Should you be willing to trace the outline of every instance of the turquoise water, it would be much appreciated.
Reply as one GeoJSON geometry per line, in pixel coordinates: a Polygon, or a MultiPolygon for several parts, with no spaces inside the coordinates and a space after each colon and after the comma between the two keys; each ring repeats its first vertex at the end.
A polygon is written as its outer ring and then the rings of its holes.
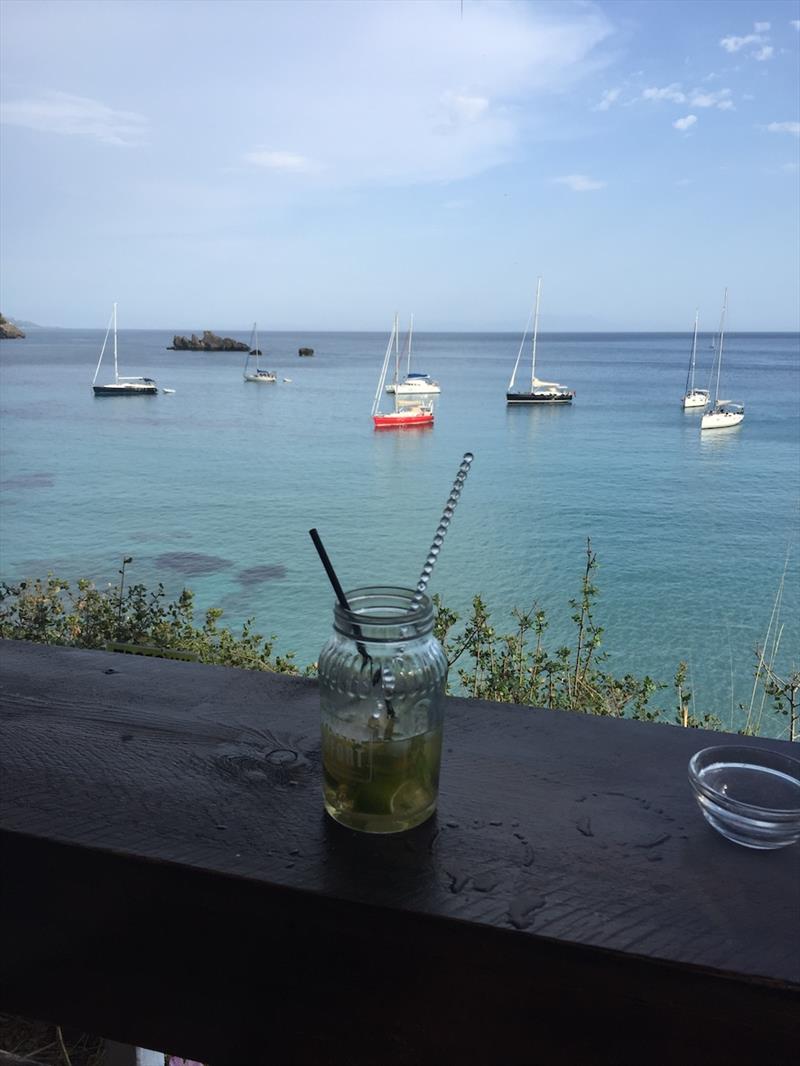
{"type": "MultiPolygon", "coordinates": [[[[330,626],[331,593],[306,530],[317,525],[344,585],[415,582],[463,452],[474,451],[475,462],[430,586],[452,607],[466,613],[473,593],[481,592],[502,623],[512,606],[546,608],[554,647],[570,637],[569,598],[578,594],[587,535],[598,554],[599,616],[611,668],[670,681],[679,660],[687,659],[698,712],[717,712],[726,724],[739,721],[735,705],[750,702],[754,644],[764,637],[790,543],[779,665],[785,670],[800,659],[800,557],[796,536],[800,495],[800,358],[797,335],[729,335],[723,372],[724,395],[746,404],[746,421],[737,429],[700,435],[700,415],[680,410],[690,337],[672,334],[542,334],[536,372],[577,389],[575,405],[558,409],[507,409],[503,395],[520,341],[511,334],[420,334],[415,337],[416,369],[429,371],[443,385],[433,429],[375,433],[369,414],[387,337],[361,333],[262,335],[263,365],[277,371],[278,385],[244,384],[240,355],[169,352],[172,331],[120,331],[121,373],[152,375],[176,394],[126,399],[93,398],[90,386],[104,331],[34,329],[24,341],[2,342],[2,512],[0,577],[10,580],[46,574],[114,581],[122,555],[131,555],[130,580],[195,589],[200,607],[221,606],[230,624],[252,615],[260,632],[278,634],[278,649],[294,649],[301,664],[315,659],[330,626]],[[297,358],[301,344],[316,348],[314,358],[297,358]]],[[[700,341],[698,385],[708,382],[710,336],[700,341]]]]}

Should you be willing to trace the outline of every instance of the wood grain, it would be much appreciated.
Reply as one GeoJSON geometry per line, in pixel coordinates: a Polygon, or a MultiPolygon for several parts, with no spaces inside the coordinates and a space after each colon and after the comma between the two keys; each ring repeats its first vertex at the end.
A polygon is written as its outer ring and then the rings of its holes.
{"type": "Polygon", "coordinates": [[[704,825],[687,786],[686,765],[695,749],[721,741],[720,734],[455,699],[449,700],[438,816],[412,833],[378,839],[344,830],[325,816],[321,805],[317,689],[307,680],[180,662],[3,642],[0,728],[3,951],[0,978],[5,1008],[68,1021],[110,1037],[216,1062],[259,1061],[256,1050],[269,1046],[275,1062],[467,1062],[527,1062],[548,1055],[601,1062],[673,1060],[697,1061],[698,1049],[726,1049],[728,1062],[789,1061],[796,1047],[800,960],[798,925],[799,847],[763,854],[734,847],[704,825]]]}

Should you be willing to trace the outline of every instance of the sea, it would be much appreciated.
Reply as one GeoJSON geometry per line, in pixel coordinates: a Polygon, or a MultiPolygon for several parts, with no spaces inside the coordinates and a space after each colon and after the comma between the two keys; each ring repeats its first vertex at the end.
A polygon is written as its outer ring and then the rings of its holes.
{"type": "MultiPolygon", "coordinates": [[[[218,606],[234,630],[247,620],[302,666],[314,662],[331,626],[333,595],[307,531],[316,526],[345,588],[378,584],[415,585],[462,456],[468,450],[476,456],[429,586],[464,619],[476,594],[484,598],[499,633],[513,627],[512,610],[545,609],[550,650],[571,641],[588,540],[598,559],[596,617],[611,673],[646,675],[669,685],[680,661],[686,661],[694,714],[717,714],[726,728],[738,729],[763,698],[753,693],[756,644],[778,641],[774,667],[783,676],[800,665],[800,339],[795,333],[728,334],[722,371],[722,397],[745,404],[746,418],[739,428],[700,433],[700,413],[681,410],[692,338],[686,333],[540,333],[536,375],[576,389],[574,404],[556,408],[507,408],[504,394],[521,343],[518,334],[416,333],[413,370],[426,371],[441,384],[433,428],[375,431],[371,411],[388,337],[377,333],[261,333],[262,365],[277,372],[276,385],[244,383],[242,354],[168,351],[175,330],[120,330],[120,374],[151,376],[175,393],[133,398],[95,398],[90,388],[105,330],[29,328],[26,339],[0,342],[0,579],[10,582],[48,575],[117,584],[122,558],[131,557],[125,580],[164,588],[171,597],[191,587],[200,612],[218,606]],[[314,357],[298,357],[300,346],[313,347],[314,357]]],[[[697,386],[709,384],[713,337],[699,336],[697,386]]],[[[771,713],[763,706],[762,732],[786,736],[786,720],[771,713]]],[[[108,348],[97,381],[114,377],[108,348]]],[[[671,690],[654,703],[674,708],[671,690]]],[[[225,334],[248,342],[249,331],[225,334]]]]}

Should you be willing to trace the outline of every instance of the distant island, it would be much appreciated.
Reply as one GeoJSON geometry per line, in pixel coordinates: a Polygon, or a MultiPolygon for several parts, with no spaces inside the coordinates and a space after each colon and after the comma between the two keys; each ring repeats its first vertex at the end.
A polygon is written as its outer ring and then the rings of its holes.
{"type": "Polygon", "coordinates": [[[190,338],[178,335],[173,336],[173,344],[166,350],[191,351],[227,351],[248,352],[250,348],[249,344],[226,337],[221,337],[210,331],[204,331],[201,338],[193,333],[190,338]]]}
{"type": "Polygon", "coordinates": [[[20,339],[25,337],[25,333],[17,326],[8,320],[0,313],[0,339],[20,339]]]}

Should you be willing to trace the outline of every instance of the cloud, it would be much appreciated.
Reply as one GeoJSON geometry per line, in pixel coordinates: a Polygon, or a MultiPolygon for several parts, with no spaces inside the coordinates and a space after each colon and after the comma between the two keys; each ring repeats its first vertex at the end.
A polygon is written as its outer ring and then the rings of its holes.
{"type": "Polygon", "coordinates": [[[730,98],[731,94],[731,89],[726,88],[710,93],[694,90],[690,95],[689,103],[692,107],[709,108],[717,108],[721,110],[731,110],[734,106],[730,98]]]}
{"type": "Polygon", "coordinates": [[[309,172],[317,169],[311,160],[301,155],[286,151],[274,151],[261,148],[245,153],[244,160],[255,166],[273,170],[299,172],[309,172]]]}
{"type": "Polygon", "coordinates": [[[679,83],[674,83],[664,88],[648,88],[643,91],[642,95],[642,99],[656,101],[667,100],[678,103],[685,103],[687,98],[679,83]]]}
{"type": "Polygon", "coordinates": [[[593,179],[585,175],[574,174],[552,179],[555,184],[561,184],[566,186],[575,192],[583,192],[597,190],[605,187],[607,183],[593,179]]]}
{"type": "Polygon", "coordinates": [[[680,131],[686,131],[697,122],[697,116],[690,114],[682,118],[675,120],[672,124],[674,128],[680,131]]]}
{"type": "Polygon", "coordinates": [[[789,25],[792,25],[794,29],[800,32],[800,20],[791,20],[789,25]]]}
{"type": "Polygon", "coordinates": [[[688,178],[683,178],[675,181],[675,185],[679,187],[687,187],[694,183],[694,179],[688,178]]]}
{"type": "Polygon", "coordinates": [[[594,111],[608,111],[612,105],[617,102],[622,92],[621,88],[613,88],[605,91],[601,99],[592,109],[594,111]]]}
{"type": "MultiPolygon", "coordinates": [[[[315,29],[304,48],[303,72],[299,72],[293,54],[277,54],[270,66],[267,87],[248,98],[251,136],[238,150],[265,175],[275,170],[273,153],[286,152],[306,162],[294,164],[296,174],[312,172],[328,186],[404,185],[462,180],[514,159],[518,147],[534,136],[546,136],[557,123],[551,101],[607,62],[597,49],[613,34],[612,24],[596,4],[541,5],[500,2],[471,5],[461,21],[448,3],[404,3],[314,4],[315,29]]],[[[295,5],[255,5],[251,7],[284,14],[295,5]]]]}
{"type": "Polygon", "coordinates": [[[680,83],[673,83],[663,88],[646,88],[642,94],[642,99],[654,101],[667,101],[680,104],[688,102],[691,107],[710,108],[714,107],[722,110],[731,110],[734,106],[731,98],[731,89],[725,88],[712,93],[698,88],[684,91],[680,83]]]}
{"type": "Polygon", "coordinates": [[[442,94],[441,102],[448,113],[450,121],[452,125],[464,124],[477,122],[486,115],[489,109],[489,100],[482,96],[473,96],[448,91],[442,94]]]}
{"type": "Polygon", "coordinates": [[[723,37],[718,44],[729,53],[734,53],[751,44],[763,44],[763,39],[760,35],[750,34],[742,37],[734,36],[723,37]]]}
{"type": "Polygon", "coordinates": [[[732,54],[747,48],[749,57],[761,62],[768,60],[774,55],[774,49],[768,42],[769,38],[763,35],[770,29],[770,22],[755,22],[754,27],[757,32],[740,37],[733,35],[720,39],[719,43],[721,47],[732,54]]]}
{"type": "Polygon", "coordinates": [[[134,146],[144,143],[148,129],[147,119],[138,113],[116,110],[96,100],[67,93],[54,91],[42,93],[39,97],[5,102],[0,107],[0,119],[4,124],[22,127],[46,133],[89,138],[106,144],[120,146],[134,146]]]}
{"type": "Polygon", "coordinates": [[[767,125],[766,129],[770,132],[777,133],[787,133],[796,136],[800,136],[800,122],[794,121],[785,121],[783,122],[773,122],[767,125]]]}

